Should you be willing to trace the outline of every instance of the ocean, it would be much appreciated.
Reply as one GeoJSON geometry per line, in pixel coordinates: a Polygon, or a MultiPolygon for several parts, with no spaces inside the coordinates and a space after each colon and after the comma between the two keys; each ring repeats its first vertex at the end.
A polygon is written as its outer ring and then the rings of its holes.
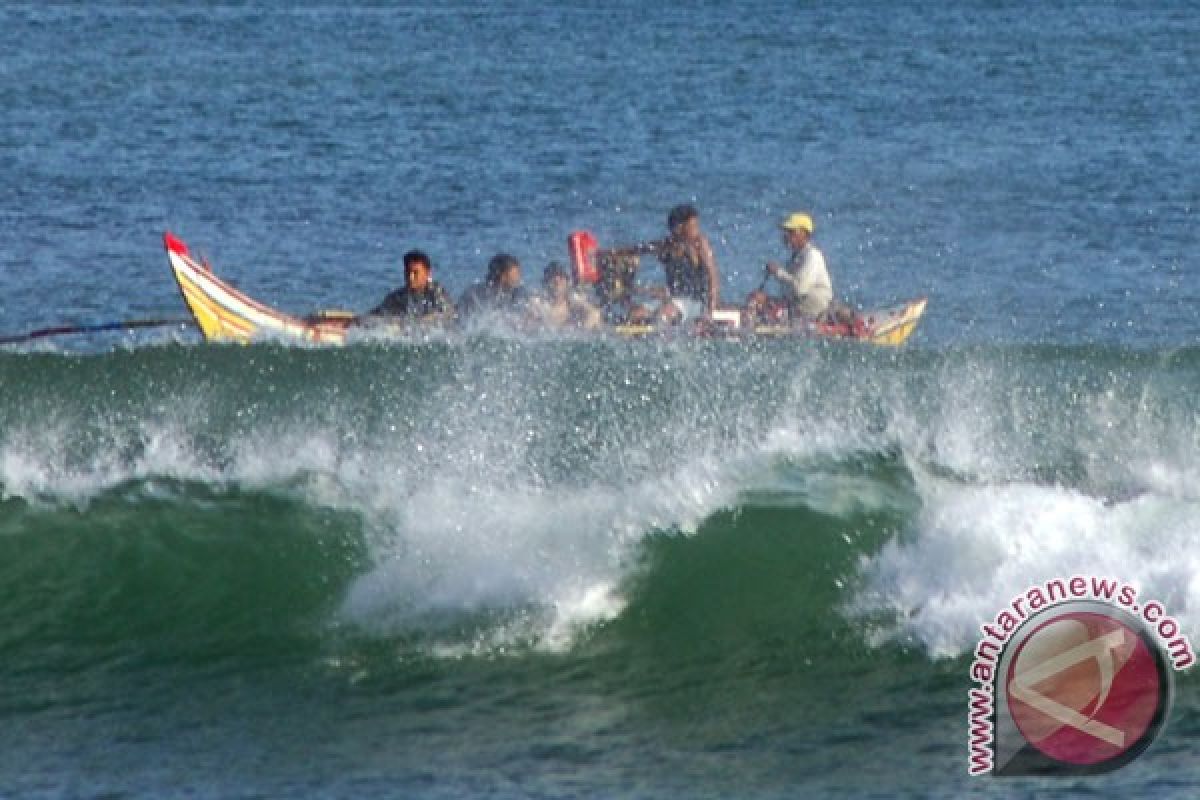
{"type": "Polygon", "coordinates": [[[868,308],[928,295],[930,305],[914,338],[899,350],[808,340],[613,339],[490,331],[334,348],[283,344],[207,345],[188,327],[48,338],[0,350],[0,798],[546,798],[1195,796],[1200,780],[1200,683],[1180,672],[1163,733],[1144,755],[1114,773],[1065,779],[969,777],[967,695],[979,628],[1029,585],[1076,574],[1112,576],[1159,600],[1193,638],[1200,620],[1200,274],[1197,251],[1200,16],[1192,3],[810,3],[321,5],[268,2],[165,6],[105,3],[0,5],[0,334],[186,313],[161,246],[163,231],[176,232],[247,294],[286,310],[369,309],[401,281],[400,254],[418,246],[455,295],[478,278],[492,253],[515,253],[532,284],[577,228],[615,245],[662,234],[669,207],[693,202],[715,248],[727,300],[758,286],[765,260],[784,258],[776,224],[789,210],[811,210],[839,297],[868,308]]]}

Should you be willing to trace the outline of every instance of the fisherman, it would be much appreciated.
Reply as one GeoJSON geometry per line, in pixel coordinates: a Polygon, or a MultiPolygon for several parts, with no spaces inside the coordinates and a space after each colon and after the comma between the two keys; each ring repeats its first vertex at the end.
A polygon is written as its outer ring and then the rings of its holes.
{"type": "Polygon", "coordinates": [[[813,221],[809,213],[795,212],[788,215],[781,224],[783,241],[791,251],[791,257],[786,268],[773,261],[767,262],[766,271],[784,285],[784,298],[787,302],[793,319],[815,321],[831,310],[833,293],[830,279],[823,254],[811,240],[814,228],[813,221]]]}
{"type": "Polygon", "coordinates": [[[380,305],[369,313],[368,317],[403,317],[410,320],[425,322],[441,322],[454,317],[454,307],[448,294],[442,286],[432,279],[432,267],[429,255],[419,250],[411,250],[403,255],[404,273],[404,286],[389,293],[380,305]]]}
{"type": "Polygon", "coordinates": [[[656,310],[647,306],[638,299],[637,273],[641,259],[636,255],[618,255],[608,250],[596,255],[600,275],[595,287],[595,294],[605,322],[610,325],[644,325],[654,321],[656,310]]]}
{"type": "Polygon", "coordinates": [[[485,282],[473,284],[463,295],[459,304],[460,313],[465,317],[488,311],[512,314],[521,314],[526,313],[530,297],[528,292],[521,284],[521,267],[519,262],[513,255],[502,253],[493,257],[488,264],[485,282]]]}
{"type": "Polygon", "coordinates": [[[698,211],[693,205],[683,204],[671,209],[667,217],[668,237],[599,253],[620,256],[654,254],[664,267],[667,297],[660,311],[660,317],[669,322],[685,322],[712,315],[719,301],[719,272],[713,251],[707,238],[701,231],[698,211]]]}
{"type": "Polygon", "coordinates": [[[599,327],[602,321],[601,311],[571,285],[567,270],[557,262],[552,262],[544,269],[542,290],[531,299],[529,308],[531,316],[536,323],[548,328],[558,329],[573,327],[593,330],[599,327]]]}

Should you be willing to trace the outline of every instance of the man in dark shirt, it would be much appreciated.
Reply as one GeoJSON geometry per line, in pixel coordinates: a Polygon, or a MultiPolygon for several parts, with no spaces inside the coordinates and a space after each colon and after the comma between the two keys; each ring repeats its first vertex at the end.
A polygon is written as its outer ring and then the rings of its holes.
{"type": "Polygon", "coordinates": [[[668,233],[667,238],[597,252],[597,257],[654,254],[662,263],[666,279],[667,300],[660,309],[659,315],[671,321],[690,321],[703,316],[711,316],[719,302],[719,273],[712,247],[700,228],[698,212],[694,206],[684,204],[670,210],[667,221],[668,233]]]}
{"type": "Polygon", "coordinates": [[[519,261],[513,256],[506,253],[501,253],[493,257],[489,262],[485,281],[471,286],[460,299],[460,309],[464,318],[483,312],[496,312],[509,315],[522,315],[526,313],[530,297],[528,292],[521,284],[521,267],[519,261]]]}
{"type": "Polygon", "coordinates": [[[423,251],[413,250],[406,253],[403,258],[405,281],[404,286],[388,294],[381,304],[370,312],[370,317],[403,317],[409,320],[425,322],[442,322],[454,315],[454,307],[447,292],[431,277],[432,269],[429,257],[423,251]]]}

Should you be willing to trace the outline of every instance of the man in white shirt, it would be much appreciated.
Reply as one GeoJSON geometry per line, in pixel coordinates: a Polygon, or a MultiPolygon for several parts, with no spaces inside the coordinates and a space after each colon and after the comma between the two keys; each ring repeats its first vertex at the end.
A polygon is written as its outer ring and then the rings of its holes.
{"type": "Polygon", "coordinates": [[[786,269],[775,262],[767,262],[767,272],[783,284],[785,297],[788,302],[793,318],[816,319],[830,310],[833,295],[831,283],[823,254],[811,241],[813,222],[809,213],[796,212],[787,216],[781,224],[784,242],[793,253],[786,269]]]}

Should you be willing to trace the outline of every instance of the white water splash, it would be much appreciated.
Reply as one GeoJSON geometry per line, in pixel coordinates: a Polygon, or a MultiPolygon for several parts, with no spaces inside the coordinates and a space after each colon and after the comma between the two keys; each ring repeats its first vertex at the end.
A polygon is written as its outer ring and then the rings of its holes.
{"type": "Polygon", "coordinates": [[[924,507],[909,535],[890,540],[879,553],[862,559],[862,584],[846,604],[851,617],[874,618],[881,613],[892,620],[869,630],[874,644],[891,640],[914,641],[937,658],[963,654],[977,645],[981,626],[1030,586],[1076,575],[1111,577],[1137,587],[1140,597],[1159,600],[1193,634],[1200,619],[1200,550],[1195,546],[1200,527],[1200,502],[1170,493],[1145,492],[1114,503],[1070,489],[1025,483],[965,485],[924,476],[919,482],[924,507]]]}
{"type": "Polygon", "coordinates": [[[352,585],[342,610],[346,621],[379,633],[399,632],[446,614],[512,609],[511,617],[481,641],[437,645],[438,653],[526,644],[555,651],[568,647],[578,632],[620,614],[626,603],[621,584],[632,568],[636,542],[653,530],[693,531],[706,516],[736,500],[736,484],[720,465],[699,461],[682,470],[631,486],[608,485],[535,487],[515,485],[507,489],[466,485],[456,479],[436,475],[391,498],[395,505],[378,517],[371,537],[376,566],[352,585]]]}
{"type": "MultiPolygon", "coordinates": [[[[636,374],[670,385],[688,405],[683,409],[643,402],[620,361],[610,374],[626,380],[622,393],[605,399],[624,401],[651,435],[626,437],[601,457],[580,450],[581,474],[539,473],[536,428],[549,426],[555,436],[576,433],[568,405],[588,400],[590,387],[555,386],[556,370],[506,353],[451,367],[464,375],[432,400],[399,393],[429,425],[406,429],[376,423],[369,436],[353,406],[310,417],[307,407],[272,414],[205,447],[207,403],[221,409],[219,399],[200,395],[161,403],[174,411],[96,426],[98,444],[55,418],[0,433],[0,478],[5,496],[80,504],[122,483],[162,478],[297,494],[306,502],[360,516],[371,566],[347,589],[337,620],[373,634],[424,636],[440,654],[521,645],[561,650],[592,625],[622,613],[640,541],[654,530],[693,532],[714,512],[737,505],[743,492],[767,489],[834,517],[882,508],[915,516],[882,550],[863,559],[860,582],[844,597],[847,615],[870,619],[872,641],[905,638],[940,656],[971,648],[980,624],[1026,586],[1065,574],[1092,572],[1134,582],[1189,624],[1200,615],[1200,565],[1194,527],[1200,516],[1195,488],[1200,437],[1190,407],[1165,390],[1122,393],[1120,383],[1057,396],[1000,360],[977,367],[955,356],[919,375],[918,392],[905,382],[904,362],[866,361],[847,376],[820,359],[798,358],[772,387],[780,411],[770,419],[728,420],[743,410],[734,400],[708,405],[706,393],[731,375],[712,376],[695,349],[649,353],[664,364],[636,374]],[[873,478],[829,480],[803,465],[901,453],[915,479],[916,498],[873,478]],[[1037,479],[1040,459],[1082,468],[1076,489],[1037,479]],[[798,481],[774,468],[782,459],[804,473],[798,481]],[[725,438],[708,435],[717,411],[725,438]],[[610,473],[598,467],[619,460],[610,473]]],[[[739,377],[778,376],[772,352],[739,377]]],[[[604,433],[625,431],[607,418],[604,433]]]]}

